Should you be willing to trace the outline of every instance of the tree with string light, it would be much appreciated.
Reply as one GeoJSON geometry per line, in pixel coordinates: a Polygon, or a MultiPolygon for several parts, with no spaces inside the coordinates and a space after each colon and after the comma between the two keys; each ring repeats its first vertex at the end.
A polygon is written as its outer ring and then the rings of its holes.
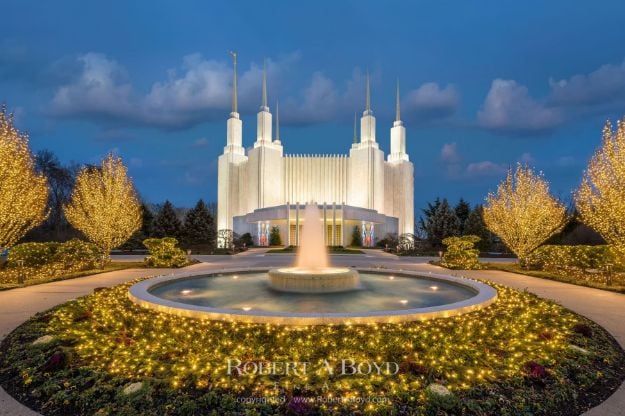
{"type": "Polygon", "coordinates": [[[526,264],[527,256],[545,241],[564,227],[568,218],[565,206],[550,194],[548,184],[541,174],[535,174],[531,168],[517,164],[515,171],[509,169],[505,180],[500,183],[496,193],[489,193],[486,199],[483,214],[486,226],[495,234],[518,256],[521,266],[526,264]]]}
{"type": "Polygon", "coordinates": [[[12,115],[6,113],[6,107],[1,107],[0,112],[0,249],[11,247],[16,243],[30,230],[43,222],[48,217],[47,205],[48,193],[47,180],[43,175],[36,172],[35,163],[28,144],[28,136],[15,128],[12,115]]]}
{"type": "Polygon", "coordinates": [[[617,128],[614,132],[611,124],[608,120],[603,128],[602,143],[592,157],[584,174],[580,187],[575,194],[575,203],[582,222],[597,231],[607,243],[613,246],[619,253],[622,259],[625,255],[625,117],[617,123],[617,128]]]}
{"type": "Polygon", "coordinates": [[[109,154],[101,163],[99,167],[90,166],[84,168],[79,172],[70,202],[63,209],[69,222],[102,250],[103,256],[103,263],[108,260],[111,249],[119,246],[129,239],[135,231],[141,227],[142,217],[141,206],[131,180],[127,175],[127,169],[119,158],[109,154]]]}

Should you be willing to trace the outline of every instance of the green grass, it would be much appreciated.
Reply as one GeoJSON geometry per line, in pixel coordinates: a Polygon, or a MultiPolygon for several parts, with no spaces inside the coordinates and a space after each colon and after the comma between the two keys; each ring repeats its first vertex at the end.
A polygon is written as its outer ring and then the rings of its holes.
{"type": "Polygon", "coordinates": [[[5,290],[35,285],[57,281],[77,278],[97,274],[131,268],[144,268],[145,264],[142,262],[128,262],[112,261],[103,268],[98,268],[73,272],[65,274],[53,276],[46,278],[27,280],[22,284],[14,283],[0,283],[0,290],[5,290]]]}
{"type": "MultiPolygon", "coordinates": [[[[364,254],[364,251],[359,249],[339,247],[332,247],[328,250],[330,254],[364,254]]],[[[297,251],[297,247],[290,246],[292,247],[281,248],[277,248],[271,249],[266,252],[269,254],[275,254],[294,253],[297,251]]]]}
{"type": "Polygon", "coordinates": [[[552,272],[539,270],[528,270],[520,267],[519,263],[482,263],[482,267],[486,270],[497,270],[520,274],[567,283],[588,287],[610,291],[620,293],[625,293],[625,286],[618,284],[607,285],[603,283],[591,280],[584,279],[573,276],[568,276],[552,272]]]}
{"type": "Polygon", "coordinates": [[[485,309],[453,317],[395,324],[314,326],[299,328],[190,319],[153,311],[132,303],[127,294],[135,280],[67,303],[37,315],[7,336],[0,346],[0,384],[16,398],[47,415],[97,415],[311,414],[520,415],[577,415],[608,397],[625,378],[625,356],[612,337],[598,325],[550,301],[500,285],[493,285],[498,291],[497,301],[485,309]],[[310,362],[311,369],[306,378],[295,374],[244,376],[228,375],[226,369],[228,357],[248,362],[310,362]],[[318,363],[326,359],[337,373],[343,358],[362,362],[397,362],[399,374],[344,376],[324,370],[318,363]],[[337,402],[328,408],[318,402],[299,408],[292,398],[329,396],[338,397],[386,397],[388,402],[337,402]],[[453,394],[442,400],[427,393],[430,383],[444,384],[453,394]],[[283,402],[239,402],[236,398],[285,397],[283,402]],[[138,391],[129,395],[122,392],[132,383],[141,383],[138,391]],[[46,334],[53,341],[33,346],[33,341],[46,334]]]}

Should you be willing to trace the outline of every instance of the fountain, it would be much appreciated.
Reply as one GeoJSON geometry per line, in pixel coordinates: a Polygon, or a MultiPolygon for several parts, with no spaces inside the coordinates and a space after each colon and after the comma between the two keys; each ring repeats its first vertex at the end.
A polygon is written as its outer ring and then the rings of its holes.
{"type": "Polygon", "coordinates": [[[359,285],[359,275],[357,271],[349,268],[330,267],[328,254],[325,246],[323,225],[320,220],[320,213],[316,204],[307,204],[304,211],[304,224],[302,234],[300,239],[301,243],[297,254],[295,267],[273,269],[268,272],[272,288],[279,291],[301,293],[331,293],[357,289],[359,285]]]}
{"type": "Polygon", "coordinates": [[[272,269],[258,268],[228,269],[204,273],[192,269],[140,281],[129,288],[129,297],[139,305],[179,316],[250,323],[268,323],[280,325],[304,325],[392,323],[434,318],[443,318],[480,309],[495,301],[497,294],[495,289],[483,283],[455,276],[397,270],[363,268],[358,271],[347,267],[331,267],[325,243],[322,223],[317,205],[306,205],[303,230],[300,240],[301,244],[293,267],[272,269]]]}

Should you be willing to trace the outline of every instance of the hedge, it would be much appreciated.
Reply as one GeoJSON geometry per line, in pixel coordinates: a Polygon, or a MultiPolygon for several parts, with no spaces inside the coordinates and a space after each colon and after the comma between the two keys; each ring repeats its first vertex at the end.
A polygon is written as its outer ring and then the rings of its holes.
{"type": "Polygon", "coordinates": [[[152,238],[144,240],[143,243],[149,250],[149,255],[145,257],[145,262],[148,267],[162,267],[166,268],[177,267],[182,267],[188,264],[188,259],[184,252],[178,247],[178,240],[171,237],[166,237],[164,238],[152,238]]]}

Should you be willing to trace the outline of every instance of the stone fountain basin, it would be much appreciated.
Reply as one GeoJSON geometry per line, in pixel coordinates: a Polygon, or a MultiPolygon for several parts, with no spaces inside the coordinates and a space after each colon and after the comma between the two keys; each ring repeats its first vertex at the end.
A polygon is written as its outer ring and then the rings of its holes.
{"type": "Polygon", "coordinates": [[[284,292],[299,293],[333,293],[358,289],[360,280],[358,272],[355,269],[334,267],[316,268],[310,268],[290,267],[269,270],[270,284],[273,289],[284,292]]]}
{"type": "MultiPolygon", "coordinates": [[[[130,299],[138,305],[158,311],[184,317],[221,321],[295,326],[388,323],[397,323],[438,318],[446,318],[482,309],[496,301],[497,292],[493,287],[475,280],[445,274],[416,272],[397,270],[382,270],[361,268],[360,273],[391,274],[400,276],[429,279],[434,282],[441,281],[471,289],[476,295],[464,300],[436,306],[406,309],[349,313],[314,313],[276,312],[234,309],[195,305],[164,299],[151,293],[151,289],[177,281],[193,279],[206,274],[195,271],[174,273],[141,281],[130,288],[128,294],[130,299]]],[[[213,275],[226,275],[269,271],[265,269],[231,269],[214,272],[213,275]]]]}

